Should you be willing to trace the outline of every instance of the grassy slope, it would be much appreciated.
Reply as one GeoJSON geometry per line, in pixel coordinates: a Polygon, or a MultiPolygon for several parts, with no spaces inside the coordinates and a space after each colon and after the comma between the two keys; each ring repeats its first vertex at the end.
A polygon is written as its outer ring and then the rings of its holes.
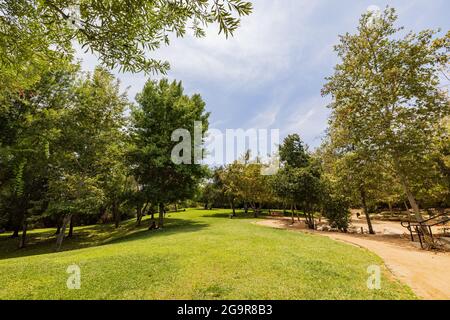
{"type": "MultiPolygon", "coordinates": [[[[74,249],[93,244],[97,246],[56,253],[51,252],[52,239],[40,244],[31,245],[25,252],[12,249],[14,242],[4,235],[0,237],[0,299],[350,299],[400,299],[414,298],[411,290],[393,280],[383,267],[382,290],[368,290],[366,286],[367,275],[366,270],[369,265],[382,263],[381,259],[368,251],[318,236],[283,230],[278,230],[252,224],[254,219],[229,219],[226,211],[191,210],[181,213],[171,213],[165,230],[149,232],[144,229],[135,229],[132,221],[126,223],[111,235],[112,226],[85,227],[76,229],[77,237],[64,243],[65,249],[74,249]],[[81,290],[67,290],[66,285],[66,267],[71,264],[78,264],[81,268],[81,290]]],[[[32,240],[51,238],[53,230],[37,230],[32,233],[32,240]]]]}

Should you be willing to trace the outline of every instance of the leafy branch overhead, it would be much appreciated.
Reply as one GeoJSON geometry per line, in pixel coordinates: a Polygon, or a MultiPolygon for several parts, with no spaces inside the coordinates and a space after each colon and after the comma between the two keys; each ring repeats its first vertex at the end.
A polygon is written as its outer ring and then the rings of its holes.
{"type": "Polygon", "coordinates": [[[56,54],[71,55],[74,40],[87,52],[95,53],[103,65],[109,68],[118,68],[122,71],[165,73],[169,68],[168,62],[149,57],[147,53],[169,44],[171,33],[178,37],[184,37],[188,29],[192,30],[194,36],[202,38],[208,25],[218,23],[219,32],[228,37],[239,27],[241,17],[252,13],[252,4],[246,1],[238,0],[114,0],[0,0],[0,40],[2,44],[1,63],[18,65],[22,62],[29,61],[32,56],[36,59],[44,59],[56,54]]]}

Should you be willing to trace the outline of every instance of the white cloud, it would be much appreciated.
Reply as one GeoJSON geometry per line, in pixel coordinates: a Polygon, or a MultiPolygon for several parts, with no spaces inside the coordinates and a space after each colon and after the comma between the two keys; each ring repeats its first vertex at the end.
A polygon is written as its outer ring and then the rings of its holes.
{"type": "Polygon", "coordinates": [[[330,112],[327,106],[330,100],[320,97],[315,97],[292,107],[295,111],[284,120],[284,125],[281,132],[283,136],[293,133],[298,133],[302,138],[305,141],[312,147],[318,146],[323,135],[327,127],[327,122],[330,112]]]}
{"type": "Polygon", "coordinates": [[[254,118],[250,120],[248,126],[249,128],[264,129],[269,128],[274,125],[277,119],[280,108],[280,105],[276,105],[269,108],[262,112],[259,112],[254,118]]]}
{"type": "Polygon", "coordinates": [[[308,17],[314,10],[319,1],[300,0],[277,0],[273,1],[257,0],[254,4],[254,13],[248,17],[244,17],[240,27],[232,38],[225,40],[223,35],[218,35],[215,27],[208,28],[206,38],[197,39],[190,37],[182,39],[174,39],[169,47],[163,48],[156,55],[167,60],[171,63],[171,75],[184,78],[189,77],[201,78],[207,81],[219,81],[231,85],[247,86],[251,88],[271,80],[290,69],[293,58],[301,53],[301,46],[309,40],[302,33],[305,28],[308,17]]]}
{"type": "MultiPolygon", "coordinates": [[[[217,35],[217,27],[213,26],[207,30],[207,37],[198,39],[191,36],[180,39],[173,39],[171,46],[149,53],[151,57],[169,61],[171,65],[168,77],[182,80],[187,93],[200,92],[207,103],[207,109],[212,112],[210,127],[220,129],[240,127],[249,128],[281,128],[281,137],[297,131],[311,147],[317,146],[326,127],[329,111],[325,105],[330,101],[319,96],[325,77],[333,72],[333,66],[338,59],[331,46],[338,43],[338,34],[355,31],[359,16],[367,10],[376,10],[389,4],[397,8],[400,19],[399,25],[405,25],[407,29],[420,30],[426,28],[445,27],[448,0],[434,0],[432,4],[424,0],[403,1],[399,0],[349,0],[344,7],[339,1],[312,0],[253,0],[255,10],[251,16],[243,18],[241,26],[232,38],[227,39],[222,35],[217,35]]],[[[142,74],[127,74],[118,74],[124,89],[130,85],[129,97],[133,99],[149,77],[142,74]]],[[[92,70],[98,60],[92,55],[78,55],[84,59],[83,68],[92,70]]]]}

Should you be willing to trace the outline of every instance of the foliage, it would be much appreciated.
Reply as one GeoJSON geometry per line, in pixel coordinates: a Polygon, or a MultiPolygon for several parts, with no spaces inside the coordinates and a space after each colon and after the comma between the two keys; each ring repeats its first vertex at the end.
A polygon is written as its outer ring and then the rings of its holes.
{"type": "Polygon", "coordinates": [[[309,155],[307,151],[307,147],[306,147],[298,134],[291,134],[286,137],[283,142],[279,149],[279,153],[280,159],[284,164],[284,165],[289,166],[294,168],[307,167],[309,159],[309,155]]]}
{"type": "Polygon", "coordinates": [[[198,94],[189,97],[184,94],[181,82],[175,82],[170,83],[165,79],[158,82],[154,81],[148,81],[143,90],[137,97],[138,106],[132,112],[132,122],[131,137],[133,144],[129,154],[133,174],[137,181],[142,187],[142,191],[150,202],[163,206],[169,203],[190,198],[194,195],[201,180],[207,173],[206,169],[203,165],[194,163],[193,158],[198,149],[202,152],[202,146],[196,144],[193,134],[195,130],[195,122],[202,122],[200,143],[202,143],[204,134],[208,128],[208,120],[209,114],[205,112],[205,104],[198,94]],[[189,146],[187,150],[182,149],[183,155],[191,155],[189,163],[176,164],[172,158],[172,151],[179,142],[171,139],[173,132],[178,129],[187,130],[189,141],[182,141],[189,146]]]}
{"type": "Polygon", "coordinates": [[[10,91],[8,87],[2,87],[0,96],[2,97],[0,120],[0,164],[0,187],[2,196],[0,199],[3,209],[1,214],[6,215],[7,226],[12,226],[17,236],[18,229],[27,224],[27,220],[34,220],[45,211],[48,203],[45,199],[51,172],[51,156],[54,141],[58,138],[60,132],[57,125],[61,119],[66,104],[71,100],[74,77],[79,67],[66,63],[63,59],[56,69],[48,70],[39,77],[39,81],[29,88],[21,92],[10,91]]]}
{"type": "Polygon", "coordinates": [[[249,163],[244,165],[242,174],[240,175],[239,184],[239,193],[241,198],[248,203],[253,210],[256,217],[262,207],[263,203],[270,200],[271,195],[271,191],[268,184],[268,177],[261,174],[262,164],[258,163],[249,163]]]}
{"type": "Polygon", "coordinates": [[[7,226],[17,230],[22,227],[26,228],[27,223],[48,220],[58,221],[68,215],[93,215],[115,194],[109,186],[122,188],[126,186],[115,178],[121,164],[122,176],[124,171],[120,152],[123,148],[123,135],[121,131],[124,124],[123,113],[128,104],[125,96],[119,94],[118,83],[114,83],[114,77],[102,69],[96,69],[92,75],[82,76],[77,65],[68,64],[62,59],[59,67],[39,76],[39,81],[21,94],[10,92],[6,87],[2,107],[5,111],[0,117],[2,132],[0,159],[3,164],[0,175],[1,181],[3,214],[8,215],[7,226]]]}
{"type": "Polygon", "coordinates": [[[331,126],[337,130],[346,132],[345,144],[356,148],[360,156],[369,155],[381,163],[386,161],[402,188],[416,214],[417,218],[421,218],[414,194],[414,185],[427,178],[431,169],[428,157],[431,151],[432,141],[437,133],[436,124],[450,113],[448,95],[440,89],[439,72],[448,65],[449,34],[443,38],[435,38],[436,31],[426,30],[416,34],[411,32],[403,37],[397,36],[401,29],[394,26],[397,17],[394,9],[388,8],[378,17],[374,17],[372,13],[364,14],[360,21],[357,34],[346,34],[340,37],[340,42],[335,49],[342,61],[335,68],[335,74],[329,77],[322,94],[333,96],[331,126]]]}
{"type": "Polygon", "coordinates": [[[293,208],[299,206],[304,210],[307,217],[307,223],[310,228],[315,228],[314,217],[314,212],[320,208],[322,196],[322,188],[320,163],[309,154],[306,148],[298,135],[294,134],[286,137],[283,143],[280,147],[280,159],[283,166],[271,180],[271,185],[274,193],[282,199],[293,208]]]}
{"type": "Polygon", "coordinates": [[[350,222],[350,217],[349,204],[346,198],[339,195],[335,195],[331,193],[325,196],[323,202],[323,213],[325,218],[327,218],[331,228],[335,228],[346,233],[350,222]]]}
{"type": "Polygon", "coordinates": [[[177,37],[185,37],[188,27],[196,37],[205,37],[205,28],[210,24],[215,23],[219,24],[219,33],[223,33],[228,37],[238,28],[241,16],[249,15],[253,9],[250,2],[239,0],[197,0],[183,1],[117,0],[113,1],[105,0],[98,1],[90,0],[1,0],[0,5],[0,53],[1,65],[8,65],[19,68],[24,62],[38,66],[44,59],[51,60],[56,56],[70,56],[72,52],[72,42],[76,40],[83,50],[95,52],[104,66],[111,68],[120,67],[123,71],[140,72],[166,72],[169,66],[167,62],[163,62],[146,56],[146,52],[155,50],[164,45],[168,45],[172,34],[177,37]]]}
{"type": "Polygon", "coordinates": [[[223,192],[224,196],[228,199],[234,210],[234,203],[242,198],[242,195],[240,187],[240,178],[243,172],[243,166],[240,162],[236,161],[228,165],[218,172],[220,180],[222,184],[223,192]]]}
{"type": "Polygon", "coordinates": [[[225,186],[222,179],[222,173],[224,170],[224,168],[220,167],[214,169],[210,171],[207,177],[204,182],[200,185],[199,194],[197,195],[197,199],[204,204],[204,208],[207,209],[216,206],[222,207],[228,205],[227,200],[225,196],[225,186]]]}

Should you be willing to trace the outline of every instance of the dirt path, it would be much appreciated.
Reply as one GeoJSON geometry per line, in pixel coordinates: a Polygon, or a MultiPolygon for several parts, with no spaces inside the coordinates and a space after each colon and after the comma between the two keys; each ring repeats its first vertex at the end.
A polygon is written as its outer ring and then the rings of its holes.
{"type": "Polygon", "coordinates": [[[450,253],[435,253],[418,249],[411,242],[396,235],[361,235],[312,231],[306,230],[304,224],[298,222],[291,226],[291,221],[287,219],[267,219],[256,224],[258,224],[270,227],[287,229],[318,234],[329,237],[335,240],[347,242],[367,249],[375,253],[383,259],[388,269],[401,281],[411,287],[414,292],[420,297],[424,299],[450,299],[450,253]]]}

